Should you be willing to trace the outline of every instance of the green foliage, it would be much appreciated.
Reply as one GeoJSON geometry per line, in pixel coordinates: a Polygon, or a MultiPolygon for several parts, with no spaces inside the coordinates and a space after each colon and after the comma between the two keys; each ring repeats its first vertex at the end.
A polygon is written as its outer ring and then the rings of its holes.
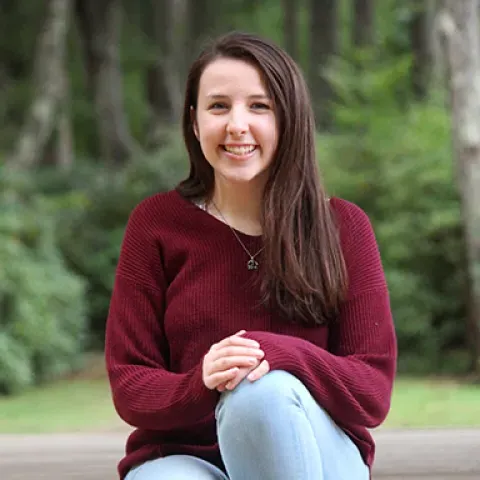
{"type": "Polygon", "coordinates": [[[0,393],[15,393],[27,387],[53,378],[77,368],[80,363],[86,324],[86,313],[84,299],[84,284],[76,275],[66,269],[62,256],[56,244],[54,234],[55,228],[54,213],[44,198],[30,193],[28,182],[23,179],[17,182],[3,174],[0,183],[0,281],[0,393]]]}
{"type": "MultiPolygon", "coordinates": [[[[330,77],[337,87],[336,125],[334,133],[318,136],[320,161],[330,192],[355,202],[367,211],[374,224],[390,289],[400,349],[400,371],[418,372],[435,371],[466,371],[468,364],[466,349],[465,274],[459,201],[455,187],[451,155],[449,119],[440,96],[424,104],[405,107],[398,92],[408,73],[408,59],[395,62],[387,61],[375,68],[367,54],[354,65],[337,63],[330,77]]],[[[36,178],[44,192],[62,199],[67,191],[69,203],[62,206],[58,237],[68,265],[88,282],[90,328],[95,345],[101,346],[115,268],[121,241],[129,213],[138,202],[150,194],[171,188],[186,172],[186,158],[179,134],[174,134],[170,143],[155,156],[138,159],[125,170],[116,173],[100,169],[98,165],[80,162],[73,173],[48,175],[48,182],[36,178]]]]}
{"type": "Polygon", "coordinates": [[[36,37],[41,30],[41,26],[44,16],[45,2],[25,2],[3,1],[0,6],[0,52],[1,63],[0,68],[0,149],[11,149],[18,130],[22,123],[24,113],[27,109],[32,96],[34,85],[29,79],[35,67],[33,60],[36,41],[36,37]]]}
{"type": "Polygon", "coordinates": [[[92,163],[83,163],[69,173],[50,171],[37,178],[37,183],[45,195],[55,196],[58,209],[58,224],[57,236],[64,258],[71,269],[88,283],[87,295],[89,308],[90,330],[89,346],[101,348],[103,344],[104,331],[115,271],[121,242],[129,215],[135,206],[144,198],[155,193],[171,189],[187,172],[186,155],[181,147],[179,135],[172,135],[169,144],[158,154],[137,159],[124,170],[114,171],[103,169],[92,163]],[[60,203],[66,197],[68,201],[60,203]]]}
{"type": "MultiPolygon", "coordinates": [[[[340,1],[340,51],[327,74],[336,91],[335,124],[330,134],[318,136],[319,158],[330,191],[362,206],[373,221],[388,279],[399,340],[401,371],[461,371],[466,369],[465,265],[459,206],[452,163],[449,120],[440,95],[423,105],[412,104],[410,22],[415,1],[385,0],[376,4],[376,49],[358,52],[351,48],[352,20],[352,1],[340,1]]],[[[153,193],[171,188],[186,172],[186,155],[177,132],[156,155],[135,159],[125,170],[112,172],[98,159],[99,143],[92,93],[88,89],[84,52],[76,29],[71,28],[67,55],[70,107],[76,162],[71,173],[41,168],[14,182],[0,179],[0,390],[12,392],[75,367],[85,345],[101,346],[115,268],[121,241],[130,212],[139,201],[153,193]]],[[[0,24],[6,34],[0,44],[5,61],[0,71],[0,157],[14,145],[32,94],[32,58],[46,5],[9,1],[0,7],[0,24]],[[22,36],[14,35],[22,26],[22,36]]],[[[122,95],[131,134],[141,145],[145,144],[148,109],[145,87],[145,73],[157,51],[144,27],[152,9],[148,4],[126,2],[121,45],[122,95]]],[[[276,1],[237,0],[214,6],[216,14],[203,27],[208,34],[224,33],[232,28],[256,32],[284,45],[283,6],[276,1]]],[[[299,60],[304,72],[309,70],[310,15],[307,2],[299,3],[299,60]]],[[[185,26],[177,27],[177,41],[184,40],[185,26]]]]}
{"type": "Polygon", "coordinates": [[[319,151],[320,163],[331,192],[356,203],[366,210],[374,224],[391,293],[391,298],[399,342],[401,371],[419,372],[432,371],[464,371],[468,366],[465,344],[466,333],[465,288],[466,284],[459,199],[457,194],[451,157],[450,123],[447,113],[440,100],[434,99],[422,105],[411,104],[407,110],[398,103],[393,92],[404,70],[398,66],[387,65],[380,69],[364,71],[360,76],[352,70],[349,76],[345,67],[337,78],[342,79],[338,89],[339,103],[336,109],[339,134],[319,136],[319,151]]]}

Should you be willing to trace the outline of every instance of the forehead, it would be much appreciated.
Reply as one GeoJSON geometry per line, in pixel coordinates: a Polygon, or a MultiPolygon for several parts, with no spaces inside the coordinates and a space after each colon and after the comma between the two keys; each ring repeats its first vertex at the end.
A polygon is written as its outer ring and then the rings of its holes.
{"type": "Polygon", "coordinates": [[[243,93],[247,95],[267,95],[265,83],[258,68],[251,64],[243,60],[224,58],[219,58],[210,63],[202,73],[199,84],[199,96],[228,95],[234,95],[243,93]]]}

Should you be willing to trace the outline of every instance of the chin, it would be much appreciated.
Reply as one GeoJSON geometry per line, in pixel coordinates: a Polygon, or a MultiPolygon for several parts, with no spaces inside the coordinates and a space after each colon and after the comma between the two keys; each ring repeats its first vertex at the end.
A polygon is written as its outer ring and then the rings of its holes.
{"type": "Polygon", "coordinates": [[[255,183],[261,181],[260,178],[260,174],[250,175],[238,174],[240,175],[229,174],[231,175],[222,175],[223,178],[229,183],[241,185],[255,183]]]}
{"type": "Polygon", "coordinates": [[[218,173],[220,178],[229,183],[242,184],[254,183],[259,182],[263,182],[266,177],[267,169],[223,169],[219,169],[218,173]]]}

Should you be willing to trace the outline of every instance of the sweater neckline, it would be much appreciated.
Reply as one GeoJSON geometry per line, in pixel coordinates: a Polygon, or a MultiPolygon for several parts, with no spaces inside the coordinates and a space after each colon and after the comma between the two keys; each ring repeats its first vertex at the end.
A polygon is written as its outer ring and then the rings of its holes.
{"type": "Polygon", "coordinates": [[[212,225],[212,228],[220,228],[228,230],[231,234],[231,229],[233,229],[241,239],[246,241],[250,243],[255,242],[261,241],[264,235],[251,235],[244,232],[228,225],[224,222],[213,215],[204,209],[199,205],[195,202],[185,198],[176,190],[175,191],[176,195],[180,198],[181,201],[191,206],[208,222],[212,225]]]}

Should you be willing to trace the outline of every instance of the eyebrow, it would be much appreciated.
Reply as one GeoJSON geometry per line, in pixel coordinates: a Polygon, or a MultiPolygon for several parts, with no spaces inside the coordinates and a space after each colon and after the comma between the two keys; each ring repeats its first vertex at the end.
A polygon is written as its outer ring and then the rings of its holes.
{"type": "MultiPolygon", "coordinates": [[[[250,99],[254,99],[258,100],[262,99],[266,99],[270,100],[271,99],[269,95],[265,94],[255,94],[247,96],[250,99]]],[[[219,94],[214,93],[216,94],[211,94],[207,95],[207,98],[212,99],[222,99],[229,98],[229,95],[219,94]]]]}

